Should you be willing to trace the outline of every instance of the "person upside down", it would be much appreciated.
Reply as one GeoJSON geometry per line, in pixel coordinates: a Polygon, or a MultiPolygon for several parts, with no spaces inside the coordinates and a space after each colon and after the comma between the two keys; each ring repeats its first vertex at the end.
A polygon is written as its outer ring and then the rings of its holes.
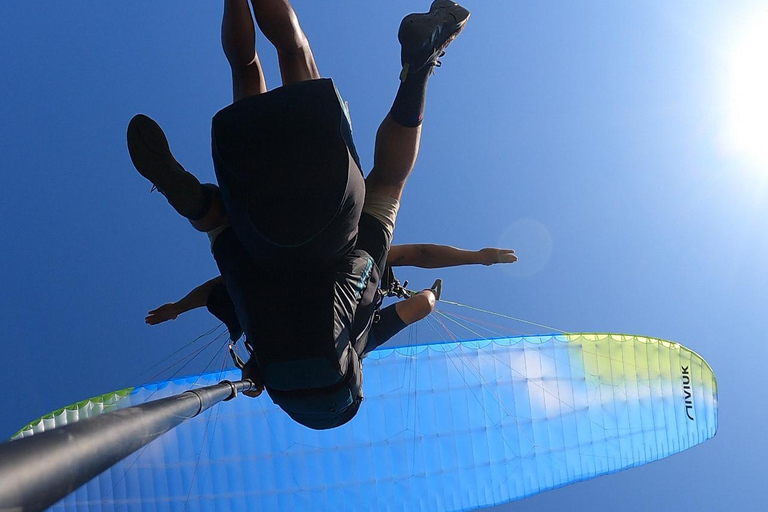
{"type": "Polygon", "coordinates": [[[429,315],[440,292],[440,282],[380,311],[383,292],[378,288],[387,264],[437,267],[473,263],[510,263],[516,261],[515,251],[490,248],[475,252],[435,245],[390,246],[402,191],[418,154],[428,77],[446,48],[461,31],[471,13],[451,0],[435,0],[427,13],[410,14],[403,19],[397,36],[401,44],[401,80],[393,105],[377,131],[373,168],[364,179],[347,112],[331,79],[321,79],[308,41],[288,0],[251,0],[252,12],[247,0],[225,0],[221,32],[222,45],[232,71],[233,103],[216,114],[212,122],[212,155],[218,185],[202,184],[174,159],[162,128],[146,115],[135,115],[127,129],[128,149],[135,167],[195,229],[207,233],[221,275],[192,290],[185,298],[150,311],[145,321],[152,325],[171,319],[188,310],[206,305],[210,312],[225,323],[234,342],[244,333],[251,356],[242,368],[243,378],[253,380],[257,389],[249,394],[256,397],[263,391],[294,420],[312,429],[336,428],[354,417],[362,401],[362,358],[406,326],[429,315]],[[283,86],[268,92],[254,43],[256,24],[277,51],[283,86]]]}

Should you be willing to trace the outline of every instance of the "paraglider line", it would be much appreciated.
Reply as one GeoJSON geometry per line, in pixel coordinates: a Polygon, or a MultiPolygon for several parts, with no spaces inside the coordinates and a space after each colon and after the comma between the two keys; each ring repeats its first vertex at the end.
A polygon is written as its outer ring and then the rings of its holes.
{"type": "MultiPolygon", "coordinates": [[[[562,400],[559,396],[555,396],[552,392],[547,390],[544,386],[534,381],[528,380],[529,384],[540,388],[545,393],[553,397],[563,406],[570,409],[577,415],[582,415],[576,409],[574,404],[570,404],[562,400]]],[[[441,316],[449,320],[470,332],[478,336],[482,339],[488,339],[452,318],[451,315],[441,311],[435,311],[441,316]]],[[[515,419],[515,423],[520,425],[515,416],[505,406],[497,395],[497,401],[507,413],[508,417],[515,419]]],[[[525,376],[515,370],[509,365],[497,357],[493,358],[511,370],[511,372],[517,373],[521,376],[525,376]]],[[[465,361],[468,367],[472,367],[479,378],[482,380],[479,370],[470,362],[465,361]]],[[[590,419],[590,422],[602,430],[608,430],[605,426],[590,419]]],[[[445,329],[448,330],[447,326],[438,319],[434,319],[445,329]]],[[[533,440],[526,436],[531,443],[534,450],[536,446],[533,440]]],[[[481,406],[483,405],[477,396],[475,396],[481,406]]],[[[557,460],[553,459],[553,463],[557,463],[557,460]]],[[[520,433],[525,430],[519,429],[520,433]]],[[[458,339],[457,335],[454,339],[458,339]]],[[[613,358],[608,359],[613,361],[613,358]]],[[[531,453],[530,451],[526,456],[531,453]]],[[[488,384],[486,381],[484,384],[488,384]]],[[[626,396],[626,392],[623,394],[626,396]]]]}
{"type": "MultiPolygon", "coordinates": [[[[574,405],[566,402],[546,389],[542,385],[532,381],[529,381],[531,385],[539,387],[542,391],[556,399],[562,405],[570,409],[577,415],[581,415],[574,405]]],[[[488,339],[452,318],[453,314],[448,314],[443,311],[435,311],[435,312],[453,322],[482,339],[488,339]]],[[[501,364],[508,368],[512,372],[524,377],[520,372],[515,370],[507,363],[498,358],[494,358],[501,364]]],[[[607,430],[605,425],[595,422],[592,418],[589,422],[602,430],[607,430]]],[[[622,361],[612,357],[607,357],[609,361],[626,364],[622,361]]],[[[514,317],[498,314],[497,316],[514,319],[514,317]]],[[[580,369],[569,362],[568,364],[572,369],[580,369]]],[[[448,330],[444,323],[437,321],[442,325],[444,329],[448,330]]],[[[469,308],[485,312],[486,311],[478,308],[473,308],[469,308]]],[[[454,340],[458,340],[459,336],[452,336],[454,340]]],[[[626,389],[623,396],[626,398],[626,389]]],[[[491,311],[486,313],[493,314],[491,311]]],[[[613,386],[618,388],[618,385],[613,386]]]]}
{"type": "Polygon", "coordinates": [[[489,322],[485,322],[478,319],[469,317],[445,310],[440,310],[444,314],[450,315],[451,317],[460,319],[479,328],[484,329],[491,333],[497,337],[504,337],[512,335],[514,336],[519,335],[525,335],[530,333],[511,328],[503,325],[489,322]]]}
{"type": "MultiPolygon", "coordinates": [[[[209,438],[208,434],[211,427],[211,420],[213,416],[213,410],[209,409],[205,427],[203,433],[203,437],[200,448],[198,452],[186,498],[184,504],[185,511],[189,502],[199,466],[201,457],[205,447],[206,439],[212,444],[215,435],[219,414],[219,407],[216,407],[216,413],[211,432],[209,438]]],[[[223,355],[218,381],[220,380],[225,367],[227,363],[227,355],[225,351],[223,355]]],[[[208,366],[213,363],[214,359],[221,353],[224,346],[222,346],[216,353],[213,358],[209,361],[208,366]]],[[[208,454],[209,458],[211,450],[209,446],[208,454]]],[[[203,485],[205,485],[205,479],[203,479],[203,485]]]]}
{"type": "MultiPolygon", "coordinates": [[[[118,486],[123,482],[129,471],[133,468],[149,445],[144,445],[137,453],[130,465],[124,470],[122,476],[112,485],[112,493],[113,497],[118,486]]],[[[195,357],[205,349],[221,338],[221,333],[194,354],[195,357]]],[[[222,346],[204,368],[206,372],[213,361],[221,351],[223,347],[222,346]]],[[[159,390],[158,388],[148,395],[148,397],[144,400],[148,402],[159,390]]],[[[171,378],[172,379],[188,364],[193,360],[191,359],[187,363],[176,371],[171,378]]],[[[197,383],[197,379],[190,387],[191,388],[197,383]]],[[[209,331],[209,333],[215,331],[216,329],[209,331]]],[[[194,474],[193,476],[193,482],[194,480],[194,474]]]]}
{"type": "Polygon", "coordinates": [[[500,317],[534,326],[552,330],[561,334],[568,334],[568,331],[564,331],[553,327],[515,317],[498,313],[480,308],[463,304],[445,299],[440,299],[440,302],[480,312],[491,315],[500,317]]]}
{"type": "Polygon", "coordinates": [[[453,318],[447,314],[440,311],[435,310],[434,312],[438,315],[466,330],[475,335],[481,339],[485,339],[486,337],[463,324],[453,318]]]}
{"type": "MultiPolygon", "coordinates": [[[[474,392],[464,376],[463,377],[462,367],[474,372],[480,382],[483,389],[490,390],[491,387],[489,382],[485,380],[477,367],[465,357],[460,357],[461,364],[457,363],[456,358],[450,356],[449,359],[469,389],[471,394],[483,411],[490,424],[494,425],[499,433],[503,435],[503,430],[501,426],[501,422],[497,423],[490,417],[485,408],[484,403],[476,392],[474,392]]],[[[525,429],[519,428],[520,424],[518,420],[496,393],[489,391],[494,397],[496,401],[505,412],[507,417],[512,419],[518,427],[518,431],[532,444],[532,451],[536,446],[533,439],[525,433],[525,429]]],[[[505,436],[500,435],[506,446],[510,449],[512,453],[517,453],[519,448],[514,446],[507,440],[505,436]]],[[[450,332],[444,324],[438,319],[433,319],[444,327],[443,328],[450,332]]],[[[523,457],[522,453],[518,465],[522,464],[523,457]]]]}
{"type": "MultiPolygon", "coordinates": [[[[138,376],[141,377],[145,375],[158,366],[174,356],[180,352],[191,346],[201,339],[213,333],[223,326],[223,323],[219,323],[217,326],[202,334],[201,334],[183,346],[173,352],[167,356],[146,369],[138,376]]],[[[154,379],[154,377],[150,379],[150,381],[154,379]]]]}
{"type": "MultiPolygon", "coordinates": [[[[171,365],[157,373],[150,379],[146,382],[152,382],[166,371],[170,370],[174,366],[187,359],[187,361],[172,374],[168,380],[175,378],[178,374],[198,356],[216,342],[220,340],[227,333],[225,332],[218,335],[205,345],[188,354],[182,358],[176,361],[171,365]]],[[[159,389],[155,389],[147,398],[147,400],[151,399],[159,389]]],[[[206,371],[211,363],[210,361],[205,367],[206,371]]]]}

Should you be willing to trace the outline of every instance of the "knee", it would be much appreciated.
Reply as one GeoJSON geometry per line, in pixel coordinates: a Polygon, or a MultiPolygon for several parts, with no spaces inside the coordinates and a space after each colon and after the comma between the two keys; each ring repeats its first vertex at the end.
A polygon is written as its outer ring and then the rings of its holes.
{"type": "Polygon", "coordinates": [[[249,67],[255,63],[257,63],[257,55],[254,48],[242,48],[238,46],[225,44],[223,42],[224,52],[233,74],[238,74],[246,72],[249,67]]]}
{"type": "Polygon", "coordinates": [[[434,292],[431,290],[423,290],[416,295],[420,300],[420,310],[423,314],[424,318],[430,314],[434,311],[436,303],[436,298],[434,292]]]}
{"type": "Polygon", "coordinates": [[[434,311],[436,302],[434,293],[430,290],[422,290],[409,299],[414,301],[414,312],[417,316],[419,320],[425,318],[434,311]]]}
{"type": "Polygon", "coordinates": [[[278,54],[284,57],[292,57],[297,56],[303,58],[310,52],[309,47],[309,43],[306,37],[302,32],[289,34],[274,43],[278,54]]]}
{"type": "Polygon", "coordinates": [[[396,309],[399,316],[407,325],[414,323],[426,317],[434,310],[436,301],[434,293],[430,290],[423,290],[404,301],[397,304],[396,309]]]}
{"type": "Polygon", "coordinates": [[[309,49],[309,43],[308,39],[301,28],[295,13],[292,12],[290,15],[273,21],[273,25],[268,33],[264,32],[279,54],[288,55],[305,54],[309,49]]]}

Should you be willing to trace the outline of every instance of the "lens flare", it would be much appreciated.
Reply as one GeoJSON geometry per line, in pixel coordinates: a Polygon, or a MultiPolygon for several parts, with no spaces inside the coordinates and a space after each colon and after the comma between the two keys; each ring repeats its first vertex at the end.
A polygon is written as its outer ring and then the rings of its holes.
{"type": "Polygon", "coordinates": [[[768,176],[768,69],[766,58],[768,50],[768,10],[752,20],[741,30],[730,56],[728,83],[726,138],[726,146],[729,151],[756,166],[768,176]]]}

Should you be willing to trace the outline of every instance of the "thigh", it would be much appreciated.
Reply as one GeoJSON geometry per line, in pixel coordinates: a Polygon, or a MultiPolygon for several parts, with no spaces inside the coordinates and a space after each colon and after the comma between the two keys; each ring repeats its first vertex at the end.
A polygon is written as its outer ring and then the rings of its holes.
{"type": "Polygon", "coordinates": [[[360,217],[358,228],[358,236],[355,249],[366,251],[372,257],[378,268],[381,276],[385,268],[387,258],[391,243],[392,236],[390,232],[382,222],[364,210],[360,217]]]}

